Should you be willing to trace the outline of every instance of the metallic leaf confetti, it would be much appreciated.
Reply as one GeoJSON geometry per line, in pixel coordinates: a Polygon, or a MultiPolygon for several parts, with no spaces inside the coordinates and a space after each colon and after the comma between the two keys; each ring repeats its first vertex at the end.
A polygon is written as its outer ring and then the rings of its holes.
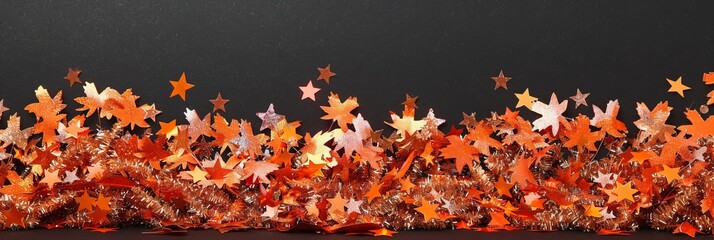
{"type": "MultiPolygon", "coordinates": [[[[420,110],[417,105],[418,97],[407,94],[401,112],[388,112],[384,125],[395,129],[391,135],[374,128],[358,111],[357,97],[342,99],[333,91],[319,107],[326,113],[319,119],[332,121],[338,126],[313,133],[300,131],[301,122],[277,113],[272,103],[265,112],[256,113],[262,122],[256,133],[250,121],[229,118],[218,113],[228,101],[219,94],[211,101],[213,108],[201,118],[200,109],[185,108],[183,123],[171,118],[151,124],[161,112],[154,103],[140,103],[130,88],[121,92],[106,86],[100,93],[94,83],[84,82],[84,96],[73,99],[81,106],[74,113],[67,110],[61,93],[39,86],[35,92],[37,100],[23,108],[36,117],[33,127],[22,126],[17,113],[7,116],[7,125],[0,133],[0,225],[4,229],[75,227],[98,232],[110,232],[124,226],[150,226],[156,229],[146,234],[180,234],[191,228],[213,228],[222,233],[253,228],[281,230],[392,236],[396,230],[425,229],[467,229],[484,232],[523,229],[534,231],[577,230],[592,231],[600,235],[626,235],[644,226],[693,236],[697,233],[711,234],[714,228],[713,206],[714,170],[714,119],[704,111],[688,109],[676,112],[664,100],[651,109],[644,103],[632,103],[639,117],[634,138],[627,135],[630,129],[618,117],[621,103],[617,100],[592,105],[592,112],[568,112],[577,109],[589,95],[577,89],[572,110],[552,92],[548,105],[531,96],[528,88],[516,94],[518,106],[541,116],[534,120],[523,118],[520,111],[493,112],[485,120],[465,112],[458,128],[454,125],[448,133],[438,129],[446,121],[436,117],[434,109],[420,110]],[[113,125],[92,127],[84,121],[95,113],[113,125]],[[676,126],[666,123],[672,114],[682,114],[690,123],[676,126]]],[[[185,100],[186,90],[193,87],[182,73],[180,80],[172,81],[172,97],[178,95],[185,100]]],[[[303,99],[322,101],[314,96],[319,90],[311,81],[300,87],[303,99]]],[[[682,95],[688,88],[678,79],[670,82],[672,91],[682,95]]],[[[328,82],[335,75],[328,64],[316,79],[328,82]]],[[[497,88],[507,89],[508,78],[502,72],[494,79],[497,88]]],[[[78,84],[80,71],[70,68],[66,80],[78,84]]],[[[714,84],[714,73],[703,73],[703,84],[714,84]]],[[[7,110],[0,99],[0,114],[7,110]]]]}

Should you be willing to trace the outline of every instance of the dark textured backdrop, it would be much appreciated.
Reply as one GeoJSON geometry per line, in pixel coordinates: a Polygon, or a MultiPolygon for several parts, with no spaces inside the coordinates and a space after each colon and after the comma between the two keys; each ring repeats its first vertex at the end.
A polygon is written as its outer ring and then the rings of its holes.
{"type": "MultiPolygon", "coordinates": [[[[697,107],[706,101],[705,95],[713,86],[703,86],[702,72],[714,71],[713,14],[709,1],[559,1],[295,1],[283,2],[261,1],[2,1],[0,8],[0,96],[12,111],[21,111],[24,126],[31,126],[33,118],[21,108],[34,100],[33,90],[43,84],[52,94],[63,89],[70,110],[78,106],[70,99],[83,94],[81,86],[70,87],[63,78],[69,66],[82,68],[81,80],[95,82],[100,89],[109,86],[121,91],[132,87],[142,103],[155,102],[163,112],[157,120],[182,119],[185,108],[197,108],[201,116],[211,110],[209,100],[219,91],[229,99],[227,117],[258,121],[255,112],[264,111],[271,102],[291,120],[303,120],[303,130],[314,131],[328,127],[330,122],[317,119],[324,114],[317,105],[326,105],[327,94],[332,90],[344,97],[357,96],[361,105],[359,110],[376,129],[387,127],[380,122],[389,119],[388,110],[400,111],[405,92],[419,97],[417,117],[422,116],[433,106],[438,117],[448,119],[446,127],[461,121],[461,112],[476,112],[479,118],[517,103],[514,94],[529,87],[534,96],[546,101],[553,90],[562,99],[574,94],[577,87],[591,94],[587,101],[603,107],[609,99],[620,99],[621,106],[620,119],[626,122],[636,121],[635,102],[644,101],[651,107],[661,100],[668,100],[674,108],[670,123],[686,123],[682,113],[685,107],[697,107]],[[328,65],[338,74],[329,85],[319,82],[318,102],[301,101],[298,86],[318,77],[316,68],[328,65]],[[187,92],[187,102],[168,97],[171,91],[168,81],[177,79],[183,70],[195,87],[187,92]],[[683,99],[674,93],[665,93],[669,87],[665,79],[680,77],[692,88],[683,99]],[[491,79],[501,68],[512,78],[507,89],[494,91],[491,79]]],[[[592,109],[580,107],[579,111],[592,116],[592,109]]]]}

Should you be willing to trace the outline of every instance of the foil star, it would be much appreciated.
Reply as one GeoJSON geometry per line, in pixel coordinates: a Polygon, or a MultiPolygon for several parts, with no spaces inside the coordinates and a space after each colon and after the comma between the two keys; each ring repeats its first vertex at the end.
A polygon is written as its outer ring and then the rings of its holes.
{"type": "Polygon", "coordinates": [[[496,85],[495,84],[494,90],[495,90],[502,87],[502,88],[507,89],[507,83],[510,79],[511,81],[511,77],[506,77],[504,74],[503,70],[501,70],[498,76],[492,77],[490,78],[495,81],[496,85]]]}
{"type": "Polygon", "coordinates": [[[266,111],[267,112],[261,112],[255,114],[262,120],[262,123],[260,127],[260,131],[262,131],[267,128],[274,128],[280,120],[284,119],[285,117],[284,115],[276,114],[274,110],[274,105],[271,103],[266,111]]]}
{"type": "Polygon", "coordinates": [[[586,106],[588,106],[586,99],[588,97],[590,93],[582,93],[579,88],[578,90],[577,88],[576,95],[570,97],[575,103],[575,108],[577,108],[581,105],[586,106]]]}

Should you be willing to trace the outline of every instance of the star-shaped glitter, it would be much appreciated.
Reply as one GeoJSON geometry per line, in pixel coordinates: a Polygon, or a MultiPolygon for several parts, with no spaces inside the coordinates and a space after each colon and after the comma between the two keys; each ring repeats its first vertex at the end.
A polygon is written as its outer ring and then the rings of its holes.
{"type": "Polygon", "coordinates": [[[313,85],[311,79],[306,86],[301,86],[298,88],[302,91],[302,95],[301,100],[307,99],[308,98],[314,101],[316,101],[316,99],[315,94],[322,89],[318,88],[315,88],[313,85]]]}
{"type": "Polygon", "coordinates": [[[495,90],[501,87],[505,89],[509,89],[507,87],[507,83],[510,79],[511,81],[511,77],[506,77],[504,74],[503,70],[501,70],[498,76],[492,77],[490,78],[495,81],[496,85],[495,84],[494,90],[495,90]]]}
{"type": "Polygon", "coordinates": [[[682,78],[681,76],[675,81],[668,79],[666,79],[670,85],[671,86],[668,91],[669,92],[677,92],[683,99],[684,97],[684,91],[686,90],[690,90],[691,88],[687,86],[682,83],[682,78]]]}
{"type": "Polygon", "coordinates": [[[262,121],[261,128],[260,126],[260,131],[261,131],[267,128],[271,128],[276,126],[279,121],[285,118],[285,116],[284,115],[276,114],[274,110],[274,105],[271,103],[266,111],[267,112],[257,113],[256,114],[262,121]]]}
{"type": "Polygon", "coordinates": [[[524,196],[525,203],[529,205],[535,200],[539,199],[541,196],[538,194],[534,192],[532,192],[524,196]]]}
{"type": "Polygon", "coordinates": [[[318,70],[320,74],[317,80],[323,80],[327,82],[329,85],[330,79],[331,77],[336,75],[335,73],[331,72],[330,65],[329,63],[325,68],[318,68],[318,70]]]}
{"type": "Polygon", "coordinates": [[[54,184],[62,182],[58,176],[59,170],[56,170],[52,171],[45,171],[45,175],[43,179],[39,182],[44,183],[46,183],[49,189],[53,189],[54,185],[54,184]]]}
{"type": "Polygon", "coordinates": [[[360,207],[360,205],[364,202],[361,200],[358,201],[353,198],[350,198],[346,205],[347,209],[347,213],[349,214],[353,212],[360,214],[362,213],[360,207]]]}
{"type": "Polygon", "coordinates": [[[66,175],[62,182],[65,183],[72,183],[72,182],[80,180],[77,176],[76,173],[77,170],[72,170],[74,171],[66,171],[65,173],[66,175]]]}
{"type": "Polygon", "coordinates": [[[156,108],[155,104],[147,105],[149,104],[145,104],[140,107],[146,112],[144,119],[149,118],[153,121],[157,121],[155,119],[158,114],[162,113],[162,111],[156,109],[156,108]]]}
{"type": "Polygon", "coordinates": [[[187,90],[192,88],[195,86],[192,84],[187,83],[185,73],[184,71],[178,81],[170,81],[170,83],[173,87],[172,93],[171,93],[170,97],[172,97],[178,95],[185,101],[186,97],[185,95],[187,90]]]}
{"type": "Polygon", "coordinates": [[[605,174],[601,172],[598,172],[598,174],[597,178],[594,179],[593,182],[598,183],[603,187],[604,187],[609,184],[614,184],[616,180],[612,180],[614,173],[611,173],[605,174]]]}
{"type": "Polygon", "coordinates": [[[68,68],[68,72],[64,79],[69,81],[70,85],[70,87],[72,87],[74,83],[81,83],[79,76],[81,74],[81,70],[70,68],[68,68]]]}
{"type": "Polygon", "coordinates": [[[445,199],[443,199],[441,200],[445,203],[444,204],[442,207],[447,209],[449,213],[450,214],[454,214],[457,210],[457,206],[450,201],[445,199]]]}
{"type": "Polygon", "coordinates": [[[208,100],[212,103],[213,107],[213,112],[215,112],[219,110],[221,110],[224,112],[226,112],[225,108],[225,104],[231,100],[225,99],[223,99],[220,92],[219,92],[216,98],[217,99],[208,100]]]}
{"type": "Polygon", "coordinates": [[[581,105],[586,106],[588,106],[586,99],[589,95],[591,93],[582,93],[580,89],[577,89],[576,94],[576,95],[570,97],[575,103],[575,108],[577,108],[581,105]]]}
{"type": "Polygon", "coordinates": [[[515,95],[518,99],[518,104],[517,102],[516,108],[523,106],[524,106],[530,110],[534,102],[538,100],[538,98],[532,97],[529,92],[529,90],[527,87],[524,92],[521,94],[515,93],[515,95]]]}
{"type": "Polygon", "coordinates": [[[278,210],[278,206],[272,207],[273,206],[268,206],[266,205],[265,207],[266,209],[264,213],[260,215],[262,216],[260,217],[266,217],[271,219],[276,216],[279,212],[278,210]]]}
{"type": "Polygon", "coordinates": [[[612,219],[616,217],[608,208],[608,206],[605,206],[600,212],[600,214],[604,220],[612,219]]]}

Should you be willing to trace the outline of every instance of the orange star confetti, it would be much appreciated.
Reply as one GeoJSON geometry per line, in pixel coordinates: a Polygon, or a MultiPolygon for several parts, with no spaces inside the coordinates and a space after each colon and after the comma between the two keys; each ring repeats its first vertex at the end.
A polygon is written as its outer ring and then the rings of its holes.
{"type": "Polygon", "coordinates": [[[51,189],[53,188],[56,183],[59,183],[63,181],[58,177],[58,174],[59,170],[55,170],[53,171],[45,171],[45,175],[40,182],[43,183],[47,184],[48,188],[51,189]]]}
{"type": "Polygon", "coordinates": [[[575,108],[577,108],[581,105],[585,106],[587,107],[588,105],[586,99],[590,94],[591,93],[582,93],[579,88],[578,90],[577,88],[576,95],[570,97],[570,99],[574,101],[575,103],[575,108]]]}
{"type": "Polygon", "coordinates": [[[602,217],[601,210],[604,208],[600,207],[597,207],[592,204],[585,206],[585,216],[600,218],[602,217]]]}
{"type": "Polygon", "coordinates": [[[187,83],[186,77],[184,71],[178,81],[169,81],[173,88],[170,97],[173,97],[177,95],[181,97],[185,102],[186,98],[186,91],[194,87],[194,85],[192,84],[187,83]]]}
{"type": "Polygon", "coordinates": [[[368,202],[370,203],[372,202],[374,198],[381,197],[382,195],[380,192],[380,188],[382,187],[383,183],[379,184],[370,186],[370,189],[365,196],[368,198],[368,202]]]}
{"type": "Polygon", "coordinates": [[[416,185],[411,182],[410,180],[410,176],[406,176],[408,177],[400,181],[401,189],[407,192],[408,194],[411,193],[411,189],[416,186],[416,185]]]}
{"type": "Polygon", "coordinates": [[[344,207],[345,207],[348,202],[348,200],[343,198],[342,197],[340,193],[338,193],[334,198],[330,198],[326,200],[331,204],[329,205],[331,205],[329,209],[330,212],[334,212],[345,213],[344,207]]]}
{"type": "Polygon", "coordinates": [[[99,209],[104,210],[111,210],[109,204],[111,200],[111,197],[107,197],[100,193],[97,198],[95,202],[92,204],[95,206],[99,209]]]}
{"type": "Polygon", "coordinates": [[[390,237],[399,232],[388,230],[390,229],[383,228],[379,228],[381,229],[378,229],[368,230],[375,235],[372,236],[385,236],[390,237]]]}
{"type": "Polygon", "coordinates": [[[696,233],[702,233],[697,228],[692,225],[687,221],[686,221],[682,223],[672,232],[675,234],[680,233],[685,234],[691,237],[695,237],[696,233]]]}
{"type": "Polygon", "coordinates": [[[219,92],[216,98],[217,99],[208,100],[212,103],[213,107],[213,112],[215,112],[219,110],[221,110],[224,112],[226,112],[225,108],[225,104],[231,100],[225,99],[223,99],[220,92],[219,92]]]}
{"type": "Polygon", "coordinates": [[[489,227],[496,229],[502,229],[511,223],[505,218],[505,216],[503,212],[489,212],[491,219],[489,223],[488,224],[489,227]]]}
{"type": "Polygon", "coordinates": [[[618,182],[616,182],[616,188],[605,192],[607,192],[613,194],[614,194],[615,198],[613,199],[611,194],[611,197],[608,202],[614,201],[619,202],[623,201],[624,200],[629,200],[633,202],[635,201],[633,195],[634,194],[638,192],[638,190],[632,188],[630,184],[622,184],[618,182]]]}
{"type": "Polygon", "coordinates": [[[529,88],[526,88],[524,92],[520,94],[516,93],[515,95],[518,99],[518,103],[516,104],[516,108],[523,106],[524,106],[529,109],[531,109],[534,102],[538,100],[538,98],[532,97],[529,92],[529,88]]]}
{"type": "Polygon", "coordinates": [[[682,83],[682,77],[680,77],[675,81],[668,79],[666,79],[670,85],[671,86],[668,91],[669,92],[675,92],[679,94],[683,99],[684,97],[684,91],[686,90],[690,90],[691,88],[687,86],[682,83]]]}
{"type": "Polygon", "coordinates": [[[665,177],[666,178],[668,183],[670,183],[675,180],[680,180],[682,179],[679,173],[680,168],[670,168],[670,167],[666,165],[662,165],[663,169],[662,171],[656,173],[658,174],[665,177]]]}
{"type": "Polygon", "coordinates": [[[495,84],[494,90],[496,90],[501,87],[505,89],[509,89],[507,87],[507,83],[510,79],[511,81],[511,77],[506,77],[503,72],[503,70],[501,70],[498,76],[492,77],[490,78],[495,81],[496,85],[495,84]]]}
{"type": "Polygon", "coordinates": [[[79,211],[85,209],[92,211],[92,206],[93,206],[95,202],[95,198],[91,197],[86,190],[82,193],[84,194],[80,197],[75,197],[75,199],[79,205],[78,209],[76,210],[79,211]]]}
{"type": "Polygon", "coordinates": [[[81,70],[70,68],[68,68],[68,72],[64,79],[69,81],[70,87],[72,87],[74,83],[81,83],[81,79],[80,81],[79,76],[81,74],[81,70]]]}
{"type": "Polygon", "coordinates": [[[331,72],[331,67],[329,63],[325,68],[318,68],[319,74],[317,80],[323,80],[329,84],[330,82],[330,78],[337,75],[335,73],[331,72]]]}
{"type": "Polygon", "coordinates": [[[631,152],[632,157],[628,160],[631,161],[637,162],[641,164],[646,160],[651,159],[658,157],[658,156],[655,152],[651,151],[644,151],[640,152],[631,152]]]}
{"type": "Polygon", "coordinates": [[[0,211],[5,218],[3,222],[4,229],[5,228],[9,228],[14,225],[14,226],[18,226],[24,228],[28,227],[26,225],[25,219],[27,215],[27,213],[19,210],[17,208],[13,208],[9,210],[0,211]]]}
{"type": "Polygon", "coordinates": [[[315,88],[310,80],[306,86],[301,86],[298,88],[302,91],[302,95],[301,100],[307,99],[308,98],[314,101],[316,101],[315,94],[322,89],[318,88],[315,88]]]}
{"type": "Polygon", "coordinates": [[[197,167],[190,171],[186,171],[186,173],[190,175],[192,177],[192,181],[195,183],[200,182],[198,181],[203,181],[207,180],[206,177],[208,173],[204,171],[197,167]]]}
{"type": "Polygon", "coordinates": [[[157,133],[158,134],[163,134],[167,137],[165,138],[170,138],[177,135],[178,133],[178,129],[176,126],[176,120],[171,120],[173,121],[167,122],[169,123],[159,122],[161,128],[160,129],[157,133]]]}
{"type": "MultiPolygon", "coordinates": [[[[634,134],[628,135],[628,124],[618,119],[620,101],[611,99],[603,109],[592,103],[592,112],[577,112],[589,94],[577,89],[576,95],[560,102],[554,93],[547,104],[531,96],[528,89],[517,95],[519,107],[525,106],[541,116],[516,111],[494,112],[482,119],[477,113],[463,113],[463,121],[446,132],[439,127],[447,121],[436,117],[433,109],[420,113],[416,96],[406,95],[401,111],[388,111],[391,120],[383,123],[395,130],[375,130],[358,110],[357,97],[343,99],[331,92],[322,118],[336,124],[313,133],[301,129],[303,122],[276,113],[272,103],[265,112],[256,113],[262,123],[256,135],[250,121],[222,116],[227,100],[218,93],[211,113],[199,115],[200,108],[183,111],[187,124],[178,125],[174,116],[153,126],[160,111],[155,104],[139,103],[131,88],[120,92],[108,87],[99,92],[93,83],[84,82],[84,95],[74,99],[79,107],[76,111],[65,109],[62,92],[52,95],[41,85],[35,92],[36,101],[23,108],[35,117],[33,127],[23,128],[17,113],[11,114],[0,132],[0,225],[3,229],[82,226],[89,230],[105,232],[128,222],[143,224],[160,222],[163,228],[152,233],[178,233],[197,226],[216,229],[222,232],[258,228],[285,231],[307,231],[391,236],[393,229],[449,227],[489,232],[519,229],[548,232],[554,226],[613,235],[629,234],[636,226],[663,229],[677,227],[674,232],[692,235],[714,228],[706,219],[712,216],[711,176],[714,168],[714,121],[705,108],[677,110],[690,123],[674,125],[676,118],[669,119],[674,107],[661,100],[653,109],[638,101],[634,134]],[[638,225],[611,223],[628,223],[638,217],[638,225]],[[567,105],[569,100],[576,102],[573,108],[567,105]],[[88,118],[97,111],[97,120],[88,118]],[[484,219],[473,218],[488,213],[484,219]]],[[[183,76],[173,83],[175,94],[185,99],[185,91],[193,86],[183,76]]],[[[311,81],[300,87],[304,98],[314,100],[317,90],[311,81]]],[[[502,73],[492,79],[505,90],[508,78],[502,73]]],[[[704,73],[704,84],[714,84],[714,73],[704,73]]],[[[320,72],[326,82],[334,75],[328,67],[320,72]]],[[[686,87],[679,79],[671,84],[684,86],[675,91],[683,96],[686,87]]],[[[0,114],[7,111],[0,99],[0,114]]]]}
{"type": "Polygon", "coordinates": [[[437,220],[441,219],[439,216],[436,212],[436,209],[440,206],[437,204],[430,204],[426,201],[425,200],[421,200],[421,206],[414,209],[416,210],[423,215],[424,219],[425,222],[429,221],[432,219],[437,219],[437,220]]]}

